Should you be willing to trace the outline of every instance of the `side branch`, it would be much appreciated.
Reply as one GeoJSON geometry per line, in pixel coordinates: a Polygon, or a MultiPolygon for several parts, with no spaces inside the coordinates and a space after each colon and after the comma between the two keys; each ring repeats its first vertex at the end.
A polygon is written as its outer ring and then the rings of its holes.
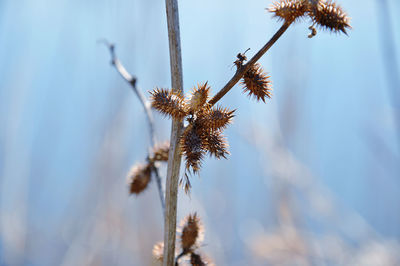
{"type": "MultiPolygon", "coordinates": [[[[102,40],[109,49],[111,56],[111,63],[124,80],[128,82],[144,108],[148,124],[149,129],[151,146],[154,147],[156,143],[154,124],[154,120],[152,114],[150,104],[145,98],[142,92],[137,88],[136,83],[137,79],[129,73],[119,60],[115,53],[115,45],[109,43],[105,40],[102,40]]],[[[165,217],[165,207],[164,194],[162,188],[161,178],[158,171],[158,167],[154,166],[153,172],[155,177],[159,194],[163,214],[165,217]]]]}
{"type": "Polygon", "coordinates": [[[280,28],[264,46],[245,64],[237,70],[235,74],[227,84],[208,102],[212,105],[213,105],[219,101],[226,93],[230,91],[233,87],[243,76],[250,68],[250,67],[258,61],[273,45],[282,35],[288,28],[291,24],[291,22],[285,22],[280,28]]]}

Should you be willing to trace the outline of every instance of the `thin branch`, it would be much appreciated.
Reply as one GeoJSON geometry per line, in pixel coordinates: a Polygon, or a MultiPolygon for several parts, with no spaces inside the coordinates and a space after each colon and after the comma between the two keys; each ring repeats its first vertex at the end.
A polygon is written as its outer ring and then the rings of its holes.
{"type": "MultiPolygon", "coordinates": [[[[183,123],[173,119],[172,123],[168,164],[166,184],[166,211],[164,227],[164,247],[163,266],[173,266],[175,263],[175,251],[176,229],[177,204],[178,184],[179,174],[181,159],[179,144],[179,140],[182,132],[183,123]]],[[[178,5],[177,0],[166,0],[166,10],[168,31],[170,62],[171,74],[172,88],[183,93],[183,84],[182,63],[180,38],[178,5]]]]}
{"type": "Polygon", "coordinates": [[[282,35],[288,28],[291,24],[291,22],[285,22],[280,28],[264,46],[245,64],[237,70],[235,74],[227,84],[208,102],[212,105],[213,105],[219,101],[226,93],[230,91],[233,87],[243,76],[249,69],[249,68],[259,60],[272,46],[282,35]]]}
{"type": "MultiPolygon", "coordinates": [[[[150,104],[145,98],[141,90],[137,88],[136,83],[137,79],[129,73],[119,60],[115,53],[115,45],[110,43],[105,40],[101,40],[109,49],[111,56],[111,63],[115,68],[122,78],[130,84],[132,89],[137,96],[143,107],[145,111],[149,129],[151,146],[154,147],[156,143],[154,124],[154,121],[151,109],[150,104]]],[[[153,171],[156,181],[159,195],[162,209],[164,218],[165,216],[165,206],[164,195],[162,187],[161,178],[158,171],[158,167],[154,165],[153,171]]]]}

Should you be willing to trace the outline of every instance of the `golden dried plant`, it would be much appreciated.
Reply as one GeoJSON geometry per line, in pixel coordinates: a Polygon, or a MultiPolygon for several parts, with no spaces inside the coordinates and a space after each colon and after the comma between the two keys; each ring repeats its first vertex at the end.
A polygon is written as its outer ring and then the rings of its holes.
{"type": "MultiPolygon", "coordinates": [[[[340,6],[330,0],[281,0],[276,2],[268,9],[277,18],[284,21],[283,25],[259,51],[245,64],[247,60],[245,53],[236,55],[238,59],[234,62],[238,69],[232,79],[209,101],[210,88],[207,82],[194,87],[190,96],[186,100],[181,93],[171,90],[157,88],[150,92],[152,107],[165,115],[177,120],[187,122],[182,134],[178,137],[179,127],[174,128],[172,143],[176,144],[177,136],[179,140],[181,154],[185,157],[186,170],[184,175],[186,179],[185,191],[189,192],[190,186],[188,172],[196,173],[200,170],[203,157],[206,153],[219,159],[224,158],[229,154],[227,141],[223,135],[223,131],[232,121],[235,112],[222,107],[212,107],[241,79],[245,92],[264,103],[266,98],[271,98],[271,81],[257,61],[268,51],[289,27],[293,23],[308,16],[311,20],[312,24],[309,28],[311,32],[308,37],[312,39],[317,33],[315,26],[337,33],[343,32],[347,34],[346,30],[352,27],[349,23],[350,19],[340,6]]],[[[180,240],[182,251],[176,258],[176,248],[175,251],[176,265],[182,256],[189,257],[191,265],[209,265],[206,259],[197,252],[203,231],[200,220],[196,214],[184,218],[180,240]]],[[[130,181],[130,193],[138,194],[145,190],[151,179],[152,172],[157,173],[156,162],[168,161],[169,147],[158,147],[147,157],[147,163],[133,167],[129,175],[130,181]]],[[[173,193],[175,182],[170,182],[166,196],[168,200],[166,210],[173,210],[166,215],[165,226],[169,230],[175,230],[176,214],[176,197],[167,197],[173,193]]],[[[169,265],[174,251],[175,238],[168,239],[170,234],[166,234],[166,255],[169,265]]],[[[159,243],[154,246],[153,255],[159,260],[163,260],[164,243],[159,243]]],[[[138,94],[147,112],[151,133],[153,128],[147,105],[138,94]]],[[[125,71],[114,57],[113,63],[123,76],[125,71]]],[[[176,156],[171,162],[173,167],[180,164],[180,157],[176,156]]],[[[136,92],[136,79],[127,79],[136,92]]],[[[163,208],[163,196],[161,183],[159,181],[159,192],[163,208]]],[[[175,178],[177,174],[168,177],[175,178]]],[[[109,48],[113,52],[113,45],[109,48]]]]}

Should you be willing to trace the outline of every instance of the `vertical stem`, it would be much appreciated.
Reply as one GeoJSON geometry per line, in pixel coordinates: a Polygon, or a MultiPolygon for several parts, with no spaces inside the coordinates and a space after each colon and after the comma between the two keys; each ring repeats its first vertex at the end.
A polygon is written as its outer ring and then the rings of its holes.
{"type": "MultiPolygon", "coordinates": [[[[179,147],[179,141],[182,131],[182,122],[173,119],[171,131],[170,146],[166,184],[166,197],[165,199],[166,207],[164,227],[164,253],[163,266],[173,266],[175,263],[175,250],[176,228],[177,205],[178,183],[181,158],[179,147]]],[[[168,30],[169,43],[170,63],[172,88],[183,93],[183,85],[182,64],[180,38],[178,5],[177,0],[166,0],[166,7],[168,30]]]]}

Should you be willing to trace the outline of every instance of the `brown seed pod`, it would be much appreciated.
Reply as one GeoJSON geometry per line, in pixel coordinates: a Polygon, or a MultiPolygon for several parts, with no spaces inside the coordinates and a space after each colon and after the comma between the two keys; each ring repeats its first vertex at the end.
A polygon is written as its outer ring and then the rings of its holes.
{"type": "Polygon", "coordinates": [[[192,113],[199,110],[200,109],[204,106],[208,99],[210,91],[210,88],[207,83],[202,84],[198,84],[197,87],[193,88],[192,94],[186,105],[187,111],[188,113],[192,113]]]}
{"type": "Polygon", "coordinates": [[[149,164],[143,164],[141,165],[137,165],[133,166],[128,175],[128,177],[130,181],[130,194],[139,194],[145,190],[149,183],[151,179],[151,165],[149,164]]]}
{"type": "Polygon", "coordinates": [[[181,253],[185,254],[188,253],[198,247],[199,244],[203,241],[204,237],[204,228],[200,219],[197,215],[196,213],[189,215],[182,220],[180,226],[181,231],[180,238],[181,245],[183,252],[181,253]]]}
{"type": "Polygon", "coordinates": [[[265,97],[271,98],[271,83],[268,76],[264,73],[262,67],[257,63],[253,64],[249,70],[244,74],[243,79],[241,83],[244,87],[244,92],[249,92],[248,95],[253,96],[259,101],[261,99],[265,103],[265,97]]]}
{"type": "Polygon", "coordinates": [[[153,163],[157,161],[168,161],[169,146],[169,142],[165,142],[155,146],[153,149],[152,155],[149,159],[151,163],[153,163]]]}
{"type": "Polygon", "coordinates": [[[209,152],[211,156],[212,155],[219,159],[222,157],[226,159],[227,158],[226,156],[230,154],[227,150],[228,146],[228,144],[226,140],[219,130],[215,130],[217,131],[210,131],[208,137],[206,148],[209,152]]]}
{"type": "Polygon", "coordinates": [[[235,110],[230,110],[226,108],[222,108],[221,106],[217,106],[204,112],[198,119],[201,124],[206,128],[212,130],[217,130],[226,128],[232,121],[234,114],[235,110]]]}
{"type": "Polygon", "coordinates": [[[200,169],[201,165],[201,161],[204,155],[204,149],[205,145],[204,140],[201,135],[202,131],[198,130],[196,126],[189,124],[182,135],[180,140],[181,150],[182,154],[185,156],[186,166],[187,171],[191,169],[193,173],[197,173],[200,169]]]}
{"type": "Polygon", "coordinates": [[[170,116],[175,119],[182,120],[187,114],[185,111],[184,99],[180,93],[174,92],[170,90],[164,89],[159,89],[157,88],[150,92],[151,96],[151,101],[153,109],[154,108],[160,112],[165,115],[170,116]]]}
{"type": "Polygon", "coordinates": [[[276,17],[280,20],[283,20],[290,23],[295,21],[305,16],[305,15],[309,10],[309,4],[308,0],[281,0],[278,2],[276,2],[272,4],[270,8],[268,8],[268,11],[274,13],[274,17],[276,17]]]}
{"type": "Polygon", "coordinates": [[[213,266],[215,265],[207,256],[201,255],[196,252],[197,253],[192,252],[190,255],[190,264],[193,266],[213,266]]]}
{"type": "Polygon", "coordinates": [[[315,24],[319,25],[323,29],[327,29],[333,32],[342,32],[347,35],[346,28],[351,28],[349,23],[350,19],[340,6],[335,3],[331,1],[319,1],[317,5],[313,7],[310,13],[310,16],[315,24]]]}
{"type": "Polygon", "coordinates": [[[206,265],[203,261],[200,255],[193,253],[191,253],[190,260],[191,265],[194,266],[204,266],[206,265]]]}

